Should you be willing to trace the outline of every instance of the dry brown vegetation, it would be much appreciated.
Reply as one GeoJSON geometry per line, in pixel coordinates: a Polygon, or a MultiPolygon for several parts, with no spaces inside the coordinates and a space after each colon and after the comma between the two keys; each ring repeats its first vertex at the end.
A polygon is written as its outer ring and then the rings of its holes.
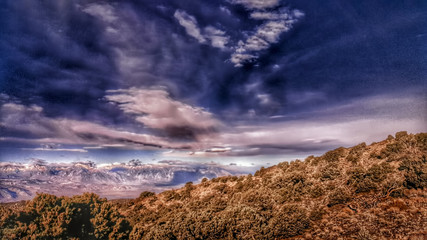
{"type": "Polygon", "coordinates": [[[351,148],[340,148],[330,151],[319,157],[310,156],[303,161],[297,160],[290,163],[285,162],[269,168],[262,168],[253,175],[221,177],[209,180],[205,178],[198,186],[190,182],[180,189],[167,191],[159,194],[144,191],[138,199],[107,202],[91,194],[69,198],[58,198],[51,195],[41,194],[24,206],[18,207],[10,204],[3,206],[0,215],[1,224],[0,233],[3,239],[48,239],[52,236],[57,239],[66,239],[70,237],[85,239],[299,239],[427,239],[427,133],[421,133],[416,135],[399,132],[395,137],[389,136],[387,140],[369,145],[363,143],[351,148]]]}

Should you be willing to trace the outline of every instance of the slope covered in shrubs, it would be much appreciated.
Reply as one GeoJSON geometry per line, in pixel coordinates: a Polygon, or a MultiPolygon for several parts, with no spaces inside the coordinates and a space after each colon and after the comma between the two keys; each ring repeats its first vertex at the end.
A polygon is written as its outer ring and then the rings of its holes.
{"type": "Polygon", "coordinates": [[[340,148],[330,151],[319,157],[311,156],[302,161],[285,162],[269,168],[262,168],[253,175],[221,177],[209,180],[205,179],[199,184],[188,183],[181,189],[168,191],[158,194],[142,192],[139,198],[131,200],[119,200],[107,202],[92,195],[77,196],[72,198],[59,198],[49,195],[40,195],[21,209],[12,210],[7,207],[3,207],[0,227],[3,238],[7,239],[11,236],[18,236],[23,239],[32,234],[43,237],[53,233],[58,238],[69,236],[82,239],[218,239],[396,239],[402,238],[421,239],[427,236],[427,185],[427,133],[421,133],[416,135],[400,132],[394,137],[390,136],[384,141],[367,145],[363,143],[351,148],[340,148]],[[49,202],[49,208],[40,208],[40,202],[49,202]],[[86,236],[72,233],[81,228],[78,232],[86,236]],[[82,216],[81,210],[89,215],[82,216]],[[84,225],[76,224],[81,220],[84,225]]]}

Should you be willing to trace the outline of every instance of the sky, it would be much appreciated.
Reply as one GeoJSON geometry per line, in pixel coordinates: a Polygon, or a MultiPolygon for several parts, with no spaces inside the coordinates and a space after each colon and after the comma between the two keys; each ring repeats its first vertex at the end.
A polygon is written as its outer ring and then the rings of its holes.
{"type": "Polygon", "coordinates": [[[139,159],[149,162],[167,159],[249,164],[268,164],[321,153],[340,146],[348,147],[363,142],[379,141],[398,131],[427,132],[427,1],[353,0],[349,1],[329,0],[211,0],[207,1],[135,0],[106,1],[100,0],[2,0],[0,4],[0,161],[24,161],[35,158],[51,161],[73,161],[118,162],[139,159]]]}

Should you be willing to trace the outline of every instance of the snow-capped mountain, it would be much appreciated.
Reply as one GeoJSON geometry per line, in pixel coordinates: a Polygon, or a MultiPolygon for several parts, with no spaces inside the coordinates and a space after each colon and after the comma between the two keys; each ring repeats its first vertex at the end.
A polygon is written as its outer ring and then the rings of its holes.
{"type": "Polygon", "coordinates": [[[176,161],[163,161],[153,164],[143,164],[138,160],[132,160],[128,163],[96,165],[92,162],[51,163],[38,159],[33,159],[28,164],[6,162],[0,163],[0,202],[4,202],[24,200],[32,198],[36,192],[45,192],[60,195],[72,195],[84,192],[94,192],[99,194],[104,197],[115,198],[136,197],[142,191],[160,191],[176,187],[189,181],[195,182],[200,181],[203,177],[211,178],[228,175],[245,174],[251,171],[248,169],[243,169],[236,166],[229,166],[212,163],[200,163],[176,161]]]}

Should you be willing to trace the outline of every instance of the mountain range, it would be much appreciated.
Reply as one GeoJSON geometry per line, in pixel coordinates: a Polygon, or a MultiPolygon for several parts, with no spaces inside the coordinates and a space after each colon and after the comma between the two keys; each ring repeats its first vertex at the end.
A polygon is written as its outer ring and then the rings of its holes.
{"type": "Polygon", "coordinates": [[[86,192],[94,192],[108,198],[126,198],[138,196],[140,192],[149,190],[157,192],[179,186],[189,181],[199,182],[203,177],[212,178],[222,176],[249,173],[248,169],[235,166],[236,165],[222,165],[214,163],[201,163],[166,160],[151,164],[144,164],[135,158],[127,163],[105,164],[97,166],[94,162],[50,163],[40,159],[32,159],[28,164],[5,162],[0,163],[0,202],[6,202],[33,199],[37,191],[59,195],[71,195],[86,192]]]}

